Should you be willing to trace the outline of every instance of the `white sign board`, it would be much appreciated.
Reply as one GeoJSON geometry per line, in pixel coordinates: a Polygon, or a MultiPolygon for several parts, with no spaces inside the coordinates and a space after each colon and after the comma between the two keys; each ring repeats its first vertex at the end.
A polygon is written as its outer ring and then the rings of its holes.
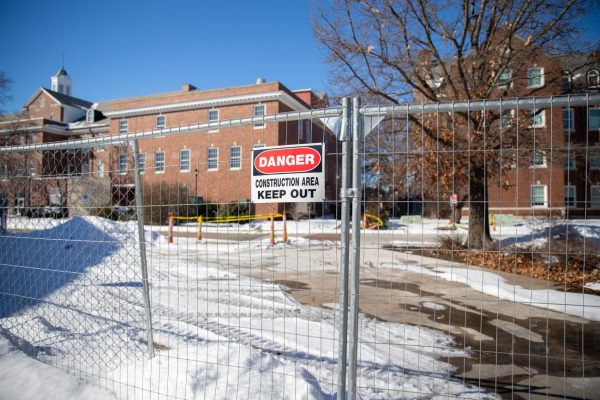
{"type": "Polygon", "coordinates": [[[323,143],[266,147],[253,149],[252,154],[251,200],[255,203],[294,202],[319,202],[325,200],[325,173],[324,152],[323,143]]]}

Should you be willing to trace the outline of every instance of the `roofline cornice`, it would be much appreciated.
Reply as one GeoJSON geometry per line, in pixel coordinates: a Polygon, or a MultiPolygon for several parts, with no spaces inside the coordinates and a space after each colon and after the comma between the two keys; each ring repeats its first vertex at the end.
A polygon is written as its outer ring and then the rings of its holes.
{"type": "Polygon", "coordinates": [[[111,111],[102,111],[103,115],[109,118],[119,118],[171,112],[222,106],[263,102],[268,101],[280,101],[296,111],[304,111],[309,109],[299,101],[285,91],[280,90],[268,92],[210,99],[205,99],[179,103],[142,107],[111,111]]]}

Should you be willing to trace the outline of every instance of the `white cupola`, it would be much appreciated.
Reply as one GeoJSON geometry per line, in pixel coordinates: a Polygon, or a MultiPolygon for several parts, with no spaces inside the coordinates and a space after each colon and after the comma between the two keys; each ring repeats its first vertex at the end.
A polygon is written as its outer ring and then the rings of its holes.
{"type": "Polygon", "coordinates": [[[58,72],[53,76],[51,78],[51,90],[66,95],[71,96],[72,90],[72,82],[63,65],[58,72]]]}

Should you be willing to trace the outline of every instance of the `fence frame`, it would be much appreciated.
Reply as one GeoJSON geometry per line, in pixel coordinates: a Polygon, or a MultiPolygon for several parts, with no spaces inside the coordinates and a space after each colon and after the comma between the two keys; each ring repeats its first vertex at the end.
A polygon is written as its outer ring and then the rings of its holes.
{"type": "Polygon", "coordinates": [[[600,95],[588,94],[529,98],[413,104],[385,106],[361,106],[360,98],[354,97],[351,105],[348,97],[342,98],[342,106],[301,112],[288,112],[260,117],[244,118],[133,133],[117,136],[107,136],[41,144],[0,147],[0,154],[53,150],[98,147],[121,144],[133,147],[135,189],[135,200],[137,212],[137,226],[145,311],[147,324],[146,332],[149,357],[154,357],[152,317],[146,255],[146,246],[144,234],[142,184],[138,166],[139,152],[138,140],[154,137],[176,135],[269,122],[282,122],[321,118],[339,118],[341,122],[338,138],[342,145],[341,162],[341,185],[339,194],[341,205],[341,234],[339,267],[340,279],[339,287],[338,338],[337,390],[338,398],[357,399],[357,357],[359,337],[358,326],[360,295],[359,290],[361,215],[362,143],[369,132],[364,132],[364,121],[367,117],[449,112],[462,112],[554,107],[588,106],[600,103],[600,95]]]}

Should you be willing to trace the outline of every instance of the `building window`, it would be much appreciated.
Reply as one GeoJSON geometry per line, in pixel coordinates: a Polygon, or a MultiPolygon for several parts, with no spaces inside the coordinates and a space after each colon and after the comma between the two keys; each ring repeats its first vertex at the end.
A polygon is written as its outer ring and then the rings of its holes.
{"type": "Polygon", "coordinates": [[[528,87],[532,88],[536,87],[540,87],[544,86],[544,69],[540,67],[535,67],[533,68],[529,68],[527,73],[528,81],[528,87]]]}
{"type": "Polygon", "coordinates": [[[166,116],[162,115],[158,115],[156,118],[156,129],[164,129],[166,126],[166,116]]]}
{"type": "Polygon", "coordinates": [[[95,122],[94,121],[94,110],[92,109],[88,109],[86,115],[86,122],[91,123],[95,122]]]}
{"type": "Polygon", "coordinates": [[[209,148],[208,147],[207,164],[207,169],[210,170],[218,170],[218,148],[213,147],[209,148]]]}
{"type": "Polygon", "coordinates": [[[545,110],[537,109],[535,109],[531,111],[530,129],[531,128],[540,128],[545,127],[545,110]]]}
{"type": "Polygon", "coordinates": [[[547,167],[546,166],[546,155],[544,150],[540,150],[536,149],[532,154],[530,162],[530,167],[535,168],[547,167]]]}
{"type": "Polygon", "coordinates": [[[564,168],[567,170],[572,170],[576,169],[574,154],[571,152],[567,152],[565,156],[564,163],[564,168]]]}
{"type": "Polygon", "coordinates": [[[512,70],[510,69],[506,69],[502,71],[498,77],[497,82],[497,86],[503,88],[511,88],[512,86],[512,70]]]}
{"type": "Polygon", "coordinates": [[[19,145],[25,145],[26,143],[26,138],[25,134],[20,134],[18,139],[19,143],[19,145]]]}
{"type": "Polygon", "coordinates": [[[123,153],[120,153],[118,157],[118,171],[119,175],[126,175],[127,173],[128,165],[127,154],[123,153]]]}
{"type": "Polygon", "coordinates": [[[123,119],[119,121],[119,132],[120,134],[124,134],[128,132],[128,120],[124,119],[123,119]]]}
{"type": "Polygon", "coordinates": [[[155,154],[155,173],[164,173],[165,171],[165,152],[163,151],[156,151],[155,154]]]}
{"type": "Polygon", "coordinates": [[[567,109],[563,109],[562,116],[563,130],[568,132],[574,130],[574,110],[571,108],[567,109]]]}
{"type": "Polygon", "coordinates": [[[500,113],[500,117],[499,122],[501,128],[514,126],[513,125],[514,118],[515,112],[516,111],[511,109],[509,110],[504,110],[500,113]]]}
{"type": "Polygon", "coordinates": [[[561,84],[561,88],[565,91],[570,91],[572,88],[572,76],[571,72],[567,71],[564,71],[562,75],[561,84]]]}
{"type": "Polygon", "coordinates": [[[600,108],[589,109],[589,118],[588,120],[589,130],[600,130],[600,108]]]}
{"type": "MultiPolygon", "coordinates": [[[[212,109],[208,111],[208,122],[209,124],[214,123],[218,123],[219,121],[219,110],[215,109],[212,109]]],[[[218,127],[209,130],[209,132],[218,132],[218,127]]]]}
{"type": "Polygon", "coordinates": [[[188,149],[180,149],[179,154],[179,171],[182,172],[189,172],[190,170],[190,150],[188,149]]]}
{"type": "MultiPolygon", "coordinates": [[[[265,116],[265,105],[255,105],[254,107],[253,114],[253,118],[261,118],[265,116]]],[[[257,123],[254,123],[254,127],[257,128],[262,128],[266,125],[265,124],[261,122],[257,123]]]]}
{"type": "Polygon", "coordinates": [[[146,154],[144,153],[139,153],[138,156],[138,170],[140,174],[142,174],[146,172],[146,154]]]}
{"type": "Polygon", "coordinates": [[[241,146],[231,146],[230,148],[230,152],[229,165],[230,169],[240,169],[241,167],[241,146]]]}
{"type": "Polygon", "coordinates": [[[547,189],[546,185],[531,185],[531,207],[547,207],[547,189]]]}
{"type": "Polygon", "coordinates": [[[595,88],[600,86],[600,73],[597,69],[593,69],[587,72],[587,81],[588,87],[595,88]]]}
{"type": "Polygon", "coordinates": [[[89,176],[90,170],[90,150],[85,148],[82,152],[81,162],[82,164],[82,175],[85,176],[89,176]]]}
{"type": "Polygon", "coordinates": [[[36,174],[37,170],[36,165],[34,161],[29,161],[29,174],[30,176],[34,176],[36,174]]]}
{"type": "Polygon", "coordinates": [[[97,163],[96,172],[96,176],[99,178],[103,178],[105,174],[105,167],[103,162],[101,161],[97,163]]]}
{"type": "Polygon", "coordinates": [[[591,199],[590,197],[591,203],[592,204],[590,204],[592,208],[600,208],[600,186],[591,186],[591,192],[590,190],[591,199]]]}
{"type": "Polygon", "coordinates": [[[576,206],[576,187],[574,186],[568,185],[564,187],[565,193],[565,206],[568,208],[575,208],[576,206]]]}
{"type": "Polygon", "coordinates": [[[589,168],[593,170],[596,170],[600,169],[600,155],[598,154],[591,154],[589,158],[589,168]]]}

